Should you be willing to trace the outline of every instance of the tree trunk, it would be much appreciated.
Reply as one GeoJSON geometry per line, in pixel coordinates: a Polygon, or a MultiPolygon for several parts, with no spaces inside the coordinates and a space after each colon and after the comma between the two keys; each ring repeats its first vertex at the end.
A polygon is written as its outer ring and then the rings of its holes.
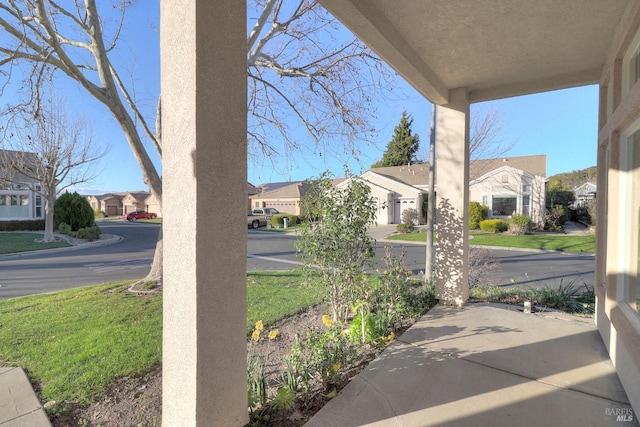
{"type": "Polygon", "coordinates": [[[53,189],[49,189],[45,197],[45,231],[43,241],[46,242],[53,242],[55,238],[53,233],[54,231],[54,215],[55,193],[55,188],[53,189]]]}
{"type": "Polygon", "coordinates": [[[152,262],[151,269],[149,273],[143,281],[154,281],[161,285],[162,279],[162,273],[163,251],[163,239],[162,226],[159,233],[158,238],[155,250],[154,257],[152,262]]]}

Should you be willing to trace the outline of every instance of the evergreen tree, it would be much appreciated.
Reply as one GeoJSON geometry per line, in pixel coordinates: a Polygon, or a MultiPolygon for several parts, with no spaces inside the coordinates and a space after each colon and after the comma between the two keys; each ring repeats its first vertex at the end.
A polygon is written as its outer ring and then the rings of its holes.
{"type": "Polygon", "coordinates": [[[373,164],[372,167],[380,167],[397,166],[420,163],[416,157],[419,146],[419,136],[412,134],[411,126],[413,121],[412,117],[404,111],[399,124],[394,129],[394,134],[392,140],[387,144],[387,148],[381,160],[373,164]]]}

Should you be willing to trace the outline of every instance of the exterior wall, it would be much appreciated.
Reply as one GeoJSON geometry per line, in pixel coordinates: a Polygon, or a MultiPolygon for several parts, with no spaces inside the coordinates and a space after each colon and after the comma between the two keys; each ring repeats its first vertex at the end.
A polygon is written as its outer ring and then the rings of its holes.
{"type": "Polygon", "coordinates": [[[122,215],[123,209],[122,200],[116,197],[109,197],[100,200],[100,209],[108,216],[118,216],[122,215]]]}
{"type": "Polygon", "coordinates": [[[130,194],[123,198],[122,203],[123,208],[121,213],[124,215],[133,212],[141,210],[145,210],[146,206],[144,200],[139,200],[134,197],[130,194]]]}
{"type": "Polygon", "coordinates": [[[507,218],[514,213],[522,215],[529,215],[534,223],[539,226],[543,225],[543,218],[545,206],[545,178],[538,176],[534,176],[518,169],[506,167],[491,172],[470,184],[470,200],[489,206],[489,218],[507,218]],[[497,198],[514,198],[514,207],[504,211],[504,206],[497,204],[497,198]]]}
{"type": "Polygon", "coordinates": [[[160,218],[162,217],[162,210],[160,204],[155,196],[151,195],[144,201],[145,206],[143,210],[154,213],[160,218]]]}
{"type": "Polygon", "coordinates": [[[23,184],[14,184],[0,189],[0,221],[44,219],[45,214],[44,207],[44,197],[35,191],[37,183],[30,181],[23,184]]]}
{"type": "Polygon", "coordinates": [[[297,215],[304,215],[305,213],[301,207],[299,198],[267,198],[251,197],[251,203],[250,208],[260,208],[269,207],[277,209],[280,213],[287,213],[297,215]]]}
{"type": "Polygon", "coordinates": [[[640,414],[640,316],[638,312],[638,284],[640,280],[640,269],[638,258],[640,251],[640,132],[640,82],[633,82],[633,58],[640,48],[640,3],[631,3],[618,28],[600,81],[600,98],[597,179],[598,194],[597,207],[596,294],[597,298],[596,323],[635,412],[640,414]]]}

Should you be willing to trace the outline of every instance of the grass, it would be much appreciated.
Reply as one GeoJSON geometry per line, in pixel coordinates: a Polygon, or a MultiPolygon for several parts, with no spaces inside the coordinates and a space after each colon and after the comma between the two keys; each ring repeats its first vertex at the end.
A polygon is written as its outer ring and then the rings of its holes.
{"type": "MultiPolygon", "coordinates": [[[[60,292],[52,294],[0,300],[0,365],[19,366],[26,369],[30,377],[38,383],[41,401],[73,402],[84,405],[93,401],[94,397],[119,377],[140,375],[150,371],[161,364],[162,328],[162,294],[141,297],[128,294],[125,290],[129,283],[115,283],[60,292]]],[[[319,294],[303,286],[301,272],[251,272],[247,276],[248,308],[247,330],[252,329],[256,321],[261,319],[267,325],[321,301],[319,294]]]]}
{"type": "MultiPolygon", "coordinates": [[[[540,249],[569,252],[580,252],[595,253],[595,235],[575,236],[571,236],[563,234],[540,234],[524,235],[520,236],[501,233],[493,233],[471,232],[472,237],[469,244],[484,246],[513,247],[531,249],[540,249]]],[[[426,242],[426,232],[423,231],[414,233],[394,235],[388,238],[392,240],[396,240],[422,242],[426,242]]]]}
{"type": "Polygon", "coordinates": [[[49,243],[36,242],[37,239],[42,239],[45,234],[35,233],[5,232],[0,233],[0,254],[19,252],[23,252],[71,246],[64,240],[59,240],[49,243]]]}

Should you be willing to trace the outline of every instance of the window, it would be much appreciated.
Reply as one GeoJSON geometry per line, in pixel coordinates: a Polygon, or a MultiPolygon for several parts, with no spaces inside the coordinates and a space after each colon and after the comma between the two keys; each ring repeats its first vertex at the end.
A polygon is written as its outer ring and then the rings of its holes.
{"type": "Polygon", "coordinates": [[[523,200],[522,205],[523,203],[522,210],[522,214],[525,215],[530,215],[530,196],[528,195],[523,195],[523,200]]]}
{"type": "Polygon", "coordinates": [[[487,206],[488,204],[488,197],[487,195],[483,195],[482,198],[482,205],[483,205],[487,206]]]}
{"type": "Polygon", "coordinates": [[[531,192],[531,185],[529,184],[523,184],[522,191],[525,194],[527,194],[531,192]]]}
{"type": "Polygon", "coordinates": [[[501,183],[507,183],[509,182],[509,178],[507,174],[503,174],[501,177],[501,183]]]}
{"type": "Polygon", "coordinates": [[[36,196],[36,216],[37,218],[41,218],[43,216],[42,213],[42,197],[40,196],[36,196]]]}
{"type": "Polygon", "coordinates": [[[619,211],[619,221],[622,226],[619,238],[620,249],[623,255],[618,260],[618,270],[623,273],[618,285],[623,287],[618,292],[620,303],[627,305],[637,313],[640,305],[640,194],[640,122],[633,125],[635,132],[624,132],[621,141],[621,151],[620,155],[622,172],[620,186],[621,205],[619,211]]]}
{"type": "Polygon", "coordinates": [[[492,199],[492,212],[493,216],[507,216],[513,214],[517,209],[517,198],[514,196],[505,196],[507,197],[494,196],[492,199]]]}
{"type": "Polygon", "coordinates": [[[640,47],[638,47],[633,55],[630,60],[629,65],[629,90],[640,80],[640,47]]]}

